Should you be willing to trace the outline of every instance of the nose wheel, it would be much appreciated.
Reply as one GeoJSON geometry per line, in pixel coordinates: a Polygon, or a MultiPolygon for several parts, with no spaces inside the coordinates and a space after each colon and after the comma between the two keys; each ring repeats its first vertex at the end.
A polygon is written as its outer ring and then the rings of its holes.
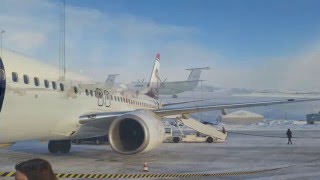
{"type": "Polygon", "coordinates": [[[48,145],[48,149],[50,153],[58,153],[56,152],[66,153],[70,152],[71,146],[71,141],[69,140],[51,140],[53,141],[49,141],[48,145]]]}

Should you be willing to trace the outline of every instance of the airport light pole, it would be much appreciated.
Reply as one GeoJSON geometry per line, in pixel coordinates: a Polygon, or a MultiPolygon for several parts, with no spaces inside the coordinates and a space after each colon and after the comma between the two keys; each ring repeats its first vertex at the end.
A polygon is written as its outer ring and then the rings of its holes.
{"type": "Polygon", "coordinates": [[[1,49],[1,56],[0,56],[2,59],[2,47],[3,49],[2,44],[2,34],[6,32],[3,30],[1,30],[0,35],[1,49]]]}

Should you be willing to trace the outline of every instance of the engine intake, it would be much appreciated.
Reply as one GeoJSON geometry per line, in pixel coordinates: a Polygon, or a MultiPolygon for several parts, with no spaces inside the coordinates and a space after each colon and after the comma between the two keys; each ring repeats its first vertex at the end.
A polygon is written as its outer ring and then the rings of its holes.
{"type": "Polygon", "coordinates": [[[116,119],[111,123],[108,136],[110,145],[113,150],[121,154],[134,154],[148,151],[153,149],[159,146],[163,141],[165,136],[164,127],[161,119],[152,112],[147,110],[138,110],[121,116],[116,119]]]}

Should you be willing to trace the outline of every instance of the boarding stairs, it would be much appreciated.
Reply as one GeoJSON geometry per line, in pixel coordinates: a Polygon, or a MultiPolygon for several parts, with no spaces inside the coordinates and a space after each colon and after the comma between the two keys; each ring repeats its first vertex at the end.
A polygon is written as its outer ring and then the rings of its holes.
{"type": "Polygon", "coordinates": [[[226,139],[227,135],[228,134],[223,133],[216,128],[210,125],[206,125],[194,119],[189,117],[187,118],[181,117],[176,118],[181,121],[184,125],[192,129],[205,135],[213,137],[223,141],[226,139]]]}

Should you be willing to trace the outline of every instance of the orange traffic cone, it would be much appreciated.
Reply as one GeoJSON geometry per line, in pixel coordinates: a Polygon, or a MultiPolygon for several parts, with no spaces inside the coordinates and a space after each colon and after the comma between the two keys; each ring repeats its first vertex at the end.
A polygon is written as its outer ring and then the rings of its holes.
{"type": "Polygon", "coordinates": [[[146,161],[144,164],[143,171],[144,172],[149,172],[148,167],[148,165],[146,161]]]}

